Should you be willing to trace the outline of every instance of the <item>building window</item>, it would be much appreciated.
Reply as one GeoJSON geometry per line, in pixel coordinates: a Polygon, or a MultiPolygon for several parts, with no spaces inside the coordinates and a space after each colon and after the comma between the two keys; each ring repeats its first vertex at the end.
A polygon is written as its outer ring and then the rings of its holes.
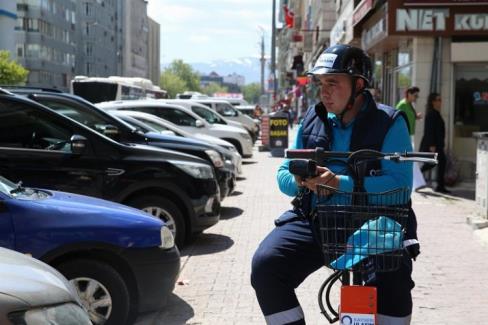
{"type": "Polygon", "coordinates": [[[85,15],[87,16],[91,16],[92,11],[91,4],[91,3],[86,2],[85,5],[85,15]]]}
{"type": "Polygon", "coordinates": [[[91,43],[87,43],[86,46],[86,55],[88,56],[92,56],[93,52],[93,48],[91,43]]]}
{"type": "Polygon", "coordinates": [[[28,11],[28,5],[26,4],[22,4],[18,3],[17,6],[17,11],[28,11]]]}
{"type": "Polygon", "coordinates": [[[17,57],[21,58],[22,57],[24,56],[24,44],[17,44],[17,57]]]}

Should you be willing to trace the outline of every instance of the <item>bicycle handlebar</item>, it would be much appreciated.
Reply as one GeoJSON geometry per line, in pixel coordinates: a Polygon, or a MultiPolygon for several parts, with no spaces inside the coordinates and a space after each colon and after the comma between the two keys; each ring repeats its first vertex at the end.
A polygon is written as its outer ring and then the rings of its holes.
{"type": "Polygon", "coordinates": [[[415,161],[433,164],[437,164],[437,153],[423,152],[405,152],[383,153],[378,151],[366,149],[352,152],[342,152],[326,151],[322,148],[317,148],[315,149],[289,149],[285,150],[285,158],[294,159],[311,159],[319,162],[324,160],[345,158],[348,160],[359,160],[377,159],[379,160],[384,159],[398,162],[409,161],[415,161]]]}

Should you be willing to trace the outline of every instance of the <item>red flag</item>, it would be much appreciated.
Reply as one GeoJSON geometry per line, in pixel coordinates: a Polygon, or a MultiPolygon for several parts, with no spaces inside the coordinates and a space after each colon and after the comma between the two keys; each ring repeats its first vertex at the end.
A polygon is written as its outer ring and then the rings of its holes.
{"type": "Polygon", "coordinates": [[[290,10],[288,8],[286,4],[282,6],[283,7],[285,15],[285,23],[288,28],[293,28],[294,22],[294,13],[290,10]]]}

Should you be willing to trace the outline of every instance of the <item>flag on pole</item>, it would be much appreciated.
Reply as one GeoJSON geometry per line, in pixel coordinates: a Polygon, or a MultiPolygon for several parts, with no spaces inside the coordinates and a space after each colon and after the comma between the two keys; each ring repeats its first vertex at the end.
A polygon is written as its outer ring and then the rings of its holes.
{"type": "Polygon", "coordinates": [[[285,23],[288,28],[293,28],[294,22],[294,13],[290,10],[286,4],[282,6],[283,7],[285,15],[285,23]]]}

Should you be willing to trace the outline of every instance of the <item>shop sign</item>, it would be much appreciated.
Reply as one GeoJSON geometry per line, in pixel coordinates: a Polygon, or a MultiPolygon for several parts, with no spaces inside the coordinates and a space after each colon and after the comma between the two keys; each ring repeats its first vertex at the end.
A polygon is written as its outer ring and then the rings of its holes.
{"type": "Polygon", "coordinates": [[[407,7],[408,5],[425,6],[442,6],[463,5],[463,6],[470,5],[484,5],[488,4],[488,1],[482,0],[445,0],[435,1],[413,0],[405,0],[404,3],[407,7]]]}
{"type": "Polygon", "coordinates": [[[271,148],[280,148],[284,149],[288,147],[288,116],[284,115],[284,113],[278,112],[275,115],[270,117],[269,122],[269,144],[271,148]]]}
{"type": "Polygon", "coordinates": [[[373,0],[362,0],[357,6],[354,10],[353,15],[352,22],[353,26],[355,25],[363,19],[368,13],[372,8],[373,4],[373,0]]]}
{"type": "Polygon", "coordinates": [[[392,18],[388,24],[388,34],[392,35],[396,34],[414,36],[412,35],[439,36],[464,35],[488,35],[488,14],[485,7],[465,6],[430,8],[423,6],[420,8],[398,6],[397,2],[392,2],[388,9],[388,16],[392,18]]]}
{"type": "Polygon", "coordinates": [[[386,37],[385,19],[381,17],[381,19],[368,29],[365,29],[362,34],[361,39],[362,48],[366,50],[370,48],[378,41],[383,37],[386,37]]]}

